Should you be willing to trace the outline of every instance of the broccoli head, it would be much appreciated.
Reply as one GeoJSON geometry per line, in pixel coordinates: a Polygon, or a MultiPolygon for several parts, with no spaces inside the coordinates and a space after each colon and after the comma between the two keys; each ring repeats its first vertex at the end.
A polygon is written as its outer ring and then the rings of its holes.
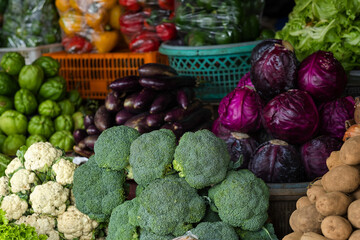
{"type": "Polygon", "coordinates": [[[172,131],[165,129],[161,129],[144,134],[137,138],[131,145],[129,162],[132,169],[133,177],[135,181],[139,184],[147,184],[155,179],[163,177],[170,172],[171,174],[172,167],[172,163],[175,149],[176,145],[176,137],[172,131]]]}
{"type": "Polygon", "coordinates": [[[234,228],[227,224],[223,222],[219,221],[220,222],[202,222],[196,226],[197,227],[189,231],[200,240],[214,240],[212,239],[221,240],[238,240],[239,238],[234,228]]]}
{"type": "Polygon", "coordinates": [[[260,230],[256,231],[250,231],[242,230],[241,228],[237,228],[236,231],[238,235],[239,235],[241,240],[278,240],[277,235],[276,237],[275,232],[272,224],[270,223],[266,223],[260,230]]]}
{"type": "Polygon", "coordinates": [[[155,234],[151,232],[144,230],[146,229],[141,229],[140,232],[140,236],[139,240],[170,240],[174,239],[174,236],[170,235],[166,235],[164,236],[155,234]]]}
{"type": "Polygon", "coordinates": [[[181,138],[175,151],[173,165],[175,170],[179,171],[180,177],[184,177],[191,187],[199,189],[221,182],[225,178],[229,163],[230,157],[226,145],[224,141],[216,137],[213,133],[208,130],[200,130],[194,133],[190,132],[185,133],[181,138]]]}
{"type": "Polygon", "coordinates": [[[190,229],[192,228],[192,223],[198,223],[204,216],[206,207],[203,198],[198,195],[196,189],[190,187],[188,183],[185,180],[174,175],[170,175],[163,178],[154,180],[142,190],[138,196],[139,206],[137,215],[137,219],[140,227],[159,235],[163,235],[163,236],[171,234],[176,236],[180,236],[190,229]]]}
{"type": "Polygon", "coordinates": [[[116,126],[107,129],[101,133],[94,145],[94,151],[96,155],[96,161],[99,167],[112,169],[113,170],[121,170],[125,168],[129,163],[130,148],[131,144],[134,140],[140,136],[139,132],[132,128],[125,126],[116,126]]]}
{"type": "Polygon", "coordinates": [[[260,179],[256,177],[253,173],[246,169],[244,169],[237,171],[229,171],[224,181],[217,185],[209,189],[209,197],[216,208],[222,221],[234,227],[240,227],[245,230],[252,231],[258,231],[264,224],[268,217],[267,212],[269,204],[269,191],[267,185],[260,179]]]}
{"type": "Polygon", "coordinates": [[[100,222],[107,221],[111,214],[112,210],[125,200],[125,195],[123,186],[125,181],[125,171],[114,171],[98,167],[95,161],[97,156],[92,156],[87,162],[76,169],[74,173],[73,190],[76,206],[82,213],[87,214],[90,218],[100,222]]]}

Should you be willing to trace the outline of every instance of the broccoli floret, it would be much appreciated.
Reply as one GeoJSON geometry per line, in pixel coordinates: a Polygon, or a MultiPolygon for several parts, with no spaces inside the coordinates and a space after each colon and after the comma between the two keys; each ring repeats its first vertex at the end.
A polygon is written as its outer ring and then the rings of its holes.
{"type": "Polygon", "coordinates": [[[194,133],[190,132],[185,133],[181,138],[175,152],[173,164],[175,170],[179,171],[180,177],[184,177],[191,187],[199,189],[221,182],[225,178],[230,159],[225,142],[217,137],[211,132],[207,130],[201,130],[194,133]]]}
{"type": "Polygon", "coordinates": [[[216,208],[222,221],[234,227],[240,227],[245,230],[252,231],[258,231],[264,224],[268,217],[267,212],[269,205],[269,191],[267,185],[260,179],[256,177],[253,173],[246,169],[244,169],[237,171],[229,171],[224,181],[217,185],[209,189],[209,197],[216,208]]]}
{"type": "Polygon", "coordinates": [[[140,232],[140,236],[139,240],[170,240],[174,239],[174,236],[170,235],[163,236],[154,234],[154,233],[144,230],[146,229],[141,229],[140,232]]]}
{"type": "Polygon", "coordinates": [[[96,155],[89,158],[87,163],[84,164],[77,168],[74,173],[73,190],[76,206],[82,213],[87,214],[90,218],[100,222],[107,221],[110,216],[113,209],[125,200],[124,187],[123,187],[125,180],[125,171],[114,171],[101,168],[96,164],[96,155]]]}
{"type": "Polygon", "coordinates": [[[238,240],[239,238],[234,228],[229,225],[225,223],[220,221],[221,222],[202,222],[195,228],[189,231],[194,235],[200,240],[215,240],[213,239],[220,240],[238,240]]]}
{"type": "Polygon", "coordinates": [[[260,230],[253,232],[255,231],[247,231],[240,229],[242,228],[237,228],[236,231],[239,236],[241,240],[278,240],[277,235],[276,237],[275,232],[272,224],[270,223],[266,223],[260,230]]]}
{"type": "Polygon", "coordinates": [[[139,132],[132,128],[125,126],[116,126],[107,129],[101,133],[94,145],[94,151],[96,155],[96,161],[99,167],[112,169],[113,170],[121,170],[125,168],[129,163],[130,148],[131,144],[134,140],[140,136],[139,132]]]}
{"type": "Polygon", "coordinates": [[[217,212],[213,211],[210,207],[207,207],[204,218],[200,221],[205,222],[217,222],[221,221],[221,220],[217,212]]]}
{"type": "Polygon", "coordinates": [[[176,137],[172,131],[165,129],[161,129],[144,134],[137,138],[131,145],[129,162],[132,169],[133,177],[135,181],[139,184],[147,184],[155,179],[164,177],[166,174],[171,173],[172,169],[172,163],[176,145],[176,137]]]}
{"type": "Polygon", "coordinates": [[[192,228],[192,223],[197,223],[202,219],[205,213],[205,201],[197,194],[196,189],[190,187],[188,183],[185,180],[174,175],[170,175],[163,178],[154,180],[142,190],[138,196],[139,206],[137,216],[139,226],[158,235],[166,235],[171,234],[175,236],[179,236],[183,234],[187,231],[192,228]]]}

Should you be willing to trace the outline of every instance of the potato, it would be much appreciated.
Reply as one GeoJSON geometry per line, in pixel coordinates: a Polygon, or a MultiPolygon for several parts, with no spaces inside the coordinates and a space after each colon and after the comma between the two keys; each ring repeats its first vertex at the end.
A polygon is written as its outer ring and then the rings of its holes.
{"type": "Polygon", "coordinates": [[[322,185],[326,192],[337,192],[350,193],[354,191],[359,187],[360,181],[360,175],[358,170],[354,167],[347,165],[341,165],[332,169],[328,172],[322,177],[322,185]]]}
{"type": "Polygon", "coordinates": [[[347,240],[352,232],[352,227],[349,221],[346,219],[340,216],[328,216],[322,221],[321,226],[321,230],[324,236],[330,239],[335,240],[347,240]]]}
{"type": "Polygon", "coordinates": [[[357,201],[352,202],[348,208],[348,219],[352,225],[356,228],[360,228],[360,200],[355,200],[357,201]]]}
{"type": "Polygon", "coordinates": [[[306,232],[308,233],[304,233],[300,239],[301,240],[326,240],[329,239],[319,234],[312,232],[306,232]]]}
{"type": "Polygon", "coordinates": [[[329,170],[330,170],[335,167],[341,165],[345,164],[341,161],[340,156],[340,151],[333,151],[327,159],[326,162],[326,164],[329,170]]]}
{"type": "Polygon", "coordinates": [[[351,194],[352,197],[356,200],[360,199],[360,186],[356,191],[351,194]]]}
{"type": "Polygon", "coordinates": [[[322,186],[321,179],[317,180],[314,182],[309,185],[313,185],[311,186],[315,185],[318,186],[322,186]]]}
{"type": "Polygon", "coordinates": [[[312,204],[315,204],[317,199],[322,195],[326,193],[326,192],[322,186],[318,185],[312,185],[311,187],[310,185],[307,191],[307,196],[309,200],[312,204]]]}
{"type": "Polygon", "coordinates": [[[300,209],[307,206],[312,204],[307,196],[302,196],[304,197],[299,198],[296,203],[296,209],[300,209]]]}
{"type": "Polygon", "coordinates": [[[337,215],[345,215],[349,206],[352,201],[352,199],[343,193],[339,192],[330,192],[322,195],[318,198],[315,205],[318,212],[324,216],[337,215]]]}
{"type": "Polygon", "coordinates": [[[340,150],[340,159],[344,164],[351,165],[356,165],[360,164],[360,136],[354,136],[345,141],[340,150]]]}
{"type": "Polygon", "coordinates": [[[303,234],[302,232],[294,232],[289,234],[285,236],[284,236],[282,240],[300,240],[303,234]]]}
{"type": "Polygon", "coordinates": [[[291,227],[294,232],[310,232],[321,233],[321,223],[324,218],[320,213],[318,213],[314,204],[307,206],[293,212],[290,218],[289,222],[291,227]]]}
{"type": "Polygon", "coordinates": [[[357,230],[353,232],[350,236],[348,240],[359,240],[360,238],[360,230],[357,230]]]}

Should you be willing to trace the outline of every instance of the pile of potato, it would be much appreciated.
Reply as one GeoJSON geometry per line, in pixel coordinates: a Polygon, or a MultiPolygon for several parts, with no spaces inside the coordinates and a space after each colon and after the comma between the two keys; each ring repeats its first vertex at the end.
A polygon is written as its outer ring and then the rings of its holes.
{"type": "Polygon", "coordinates": [[[282,240],[347,240],[360,240],[360,143],[360,136],[356,136],[346,140],[341,149],[332,153],[327,160],[327,166],[329,170],[322,178],[309,185],[307,192],[307,196],[301,197],[296,204],[296,209],[292,214],[289,221],[291,227],[294,232],[285,236],[282,240]]]}

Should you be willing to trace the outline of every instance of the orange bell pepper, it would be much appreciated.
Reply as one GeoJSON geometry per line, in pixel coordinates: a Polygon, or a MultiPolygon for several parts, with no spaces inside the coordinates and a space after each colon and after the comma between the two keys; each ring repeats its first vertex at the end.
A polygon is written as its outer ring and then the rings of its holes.
{"type": "Polygon", "coordinates": [[[92,2],[92,0],[69,0],[69,3],[71,7],[72,8],[77,11],[83,13],[85,13],[87,10],[89,6],[92,2]]]}
{"type": "Polygon", "coordinates": [[[118,31],[105,31],[103,32],[94,32],[94,34],[92,36],[92,43],[99,53],[106,53],[111,51],[119,42],[120,35],[118,31]]]}
{"type": "Polygon", "coordinates": [[[63,13],[70,9],[71,5],[70,7],[70,3],[69,0],[56,0],[55,3],[56,6],[60,13],[63,13]]]}
{"type": "Polygon", "coordinates": [[[79,13],[73,10],[70,10],[62,15],[59,20],[59,24],[67,36],[72,36],[76,33],[80,32],[81,31],[84,24],[83,23],[83,16],[79,13]]]}
{"type": "Polygon", "coordinates": [[[96,30],[102,30],[104,25],[106,24],[108,17],[107,11],[102,7],[96,6],[96,4],[91,4],[88,11],[85,15],[85,20],[87,24],[87,25],[96,30]]]}
{"type": "Polygon", "coordinates": [[[117,1],[118,0],[95,0],[92,2],[98,3],[100,7],[101,6],[103,8],[104,8],[108,10],[112,8],[116,5],[117,1]]]}
{"type": "Polygon", "coordinates": [[[110,26],[114,29],[120,30],[120,21],[119,21],[121,16],[122,16],[125,11],[123,7],[119,5],[116,5],[110,10],[109,15],[109,22],[110,26]]]}

